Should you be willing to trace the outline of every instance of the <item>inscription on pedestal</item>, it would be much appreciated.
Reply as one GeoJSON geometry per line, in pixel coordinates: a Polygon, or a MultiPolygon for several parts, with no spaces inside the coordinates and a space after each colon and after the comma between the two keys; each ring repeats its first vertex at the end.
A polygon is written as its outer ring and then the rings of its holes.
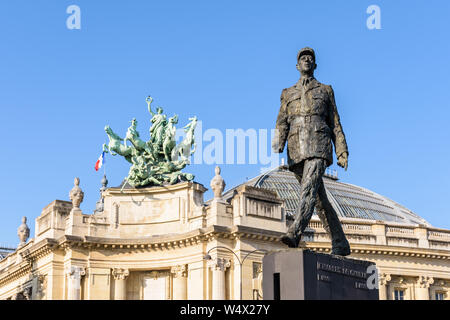
{"type": "Polygon", "coordinates": [[[272,253],[263,258],[263,298],[269,300],[278,298],[282,300],[288,299],[301,300],[335,300],[339,299],[366,300],[378,300],[378,288],[370,289],[367,284],[368,279],[372,275],[368,270],[374,263],[367,261],[352,259],[326,254],[317,253],[307,250],[290,249],[272,253]]]}

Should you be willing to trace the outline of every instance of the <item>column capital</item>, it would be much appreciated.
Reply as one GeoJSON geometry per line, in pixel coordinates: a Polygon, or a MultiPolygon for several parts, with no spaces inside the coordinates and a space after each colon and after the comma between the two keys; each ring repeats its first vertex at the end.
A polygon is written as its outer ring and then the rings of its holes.
{"type": "Polygon", "coordinates": [[[28,287],[26,288],[25,288],[23,292],[23,297],[24,295],[25,300],[31,300],[32,298],[32,287],[28,287]]]}
{"type": "Polygon", "coordinates": [[[174,276],[175,278],[186,277],[187,277],[188,266],[185,264],[183,265],[179,265],[171,267],[170,272],[175,275],[174,276]]]}
{"type": "Polygon", "coordinates": [[[124,268],[113,268],[112,273],[114,280],[125,280],[129,275],[129,270],[124,268]]]}
{"type": "Polygon", "coordinates": [[[76,266],[70,266],[66,267],[65,272],[68,277],[68,282],[67,299],[70,300],[80,300],[81,296],[81,286],[80,288],[81,280],[81,276],[85,276],[86,272],[84,267],[76,266]]]}
{"type": "Polygon", "coordinates": [[[423,276],[419,276],[417,281],[417,285],[421,288],[427,288],[427,289],[434,283],[434,279],[433,277],[423,276]]]}
{"type": "Polygon", "coordinates": [[[445,280],[437,280],[439,281],[435,284],[442,287],[448,286],[447,285],[445,280]]]}
{"type": "Polygon", "coordinates": [[[386,273],[383,273],[379,275],[379,284],[381,285],[385,285],[392,280],[391,277],[391,275],[386,273]]]}
{"type": "Polygon", "coordinates": [[[231,266],[231,262],[230,259],[222,258],[218,258],[220,257],[216,258],[215,258],[208,261],[208,268],[209,266],[212,270],[216,270],[225,271],[226,269],[227,268],[231,266]]]}
{"type": "Polygon", "coordinates": [[[80,277],[85,275],[86,274],[86,270],[84,267],[74,266],[70,266],[65,269],[65,272],[69,277],[74,278],[80,277]]]}

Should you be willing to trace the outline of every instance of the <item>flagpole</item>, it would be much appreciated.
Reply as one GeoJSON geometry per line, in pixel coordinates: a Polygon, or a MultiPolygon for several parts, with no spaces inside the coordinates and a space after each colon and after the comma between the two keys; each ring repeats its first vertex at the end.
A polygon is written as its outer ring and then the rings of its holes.
{"type": "Polygon", "coordinates": [[[104,172],[104,176],[106,176],[106,153],[108,152],[104,152],[103,161],[104,172]]]}

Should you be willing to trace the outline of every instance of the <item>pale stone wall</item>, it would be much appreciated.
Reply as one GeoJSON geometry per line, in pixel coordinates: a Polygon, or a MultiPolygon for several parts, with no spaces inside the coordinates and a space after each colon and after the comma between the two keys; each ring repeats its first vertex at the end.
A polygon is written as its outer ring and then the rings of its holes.
{"type": "MultiPolygon", "coordinates": [[[[132,190],[107,189],[104,193],[105,211],[91,215],[71,208],[70,202],[56,200],[47,206],[36,220],[35,238],[0,262],[0,299],[19,298],[46,299],[261,299],[261,262],[265,252],[285,248],[278,239],[286,230],[286,221],[282,201],[272,192],[245,186],[239,187],[229,204],[219,198],[207,203],[203,202],[204,186],[194,183],[181,183],[173,186],[132,190]]],[[[376,262],[379,271],[380,299],[393,299],[397,290],[404,290],[404,299],[435,299],[436,293],[442,293],[449,300],[450,284],[450,231],[422,226],[409,226],[379,221],[343,219],[343,228],[351,244],[351,258],[364,259],[376,262]]],[[[330,252],[330,240],[318,219],[313,218],[307,230],[304,247],[320,252],[330,252]]]]}

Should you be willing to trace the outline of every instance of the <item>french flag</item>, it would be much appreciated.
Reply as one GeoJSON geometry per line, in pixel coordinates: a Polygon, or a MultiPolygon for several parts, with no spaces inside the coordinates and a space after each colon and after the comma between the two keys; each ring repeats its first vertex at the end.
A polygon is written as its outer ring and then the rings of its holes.
{"type": "Polygon", "coordinates": [[[105,152],[102,152],[102,153],[98,159],[95,165],[95,170],[98,171],[102,166],[105,161],[104,159],[105,152]]]}

